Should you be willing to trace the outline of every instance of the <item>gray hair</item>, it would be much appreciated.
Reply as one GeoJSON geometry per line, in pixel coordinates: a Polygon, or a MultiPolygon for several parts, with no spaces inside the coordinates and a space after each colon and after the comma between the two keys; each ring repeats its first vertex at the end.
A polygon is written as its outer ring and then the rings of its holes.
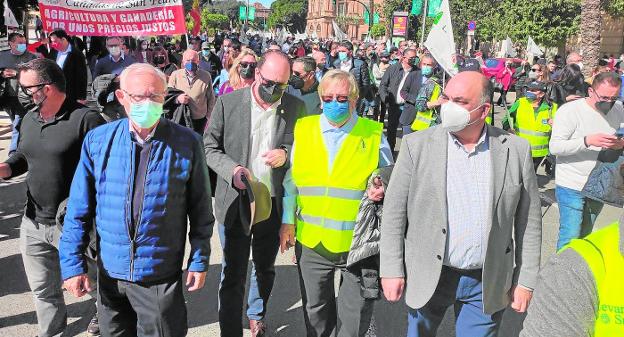
{"type": "Polygon", "coordinates": [[[303,64],[304,71],[307,73],[312,71],[316,69],[316,63],[315,59],[309,56],[304,56],[306,57],[302,57],[295,59],[293,63],[299,63],[303,64]]]}
{"type": "Polygon", "coordinates": [[[167,82],[166,75],[160,70],[149,64],[145,63],[134,63],[123,70],[120,76],[120,87],[125,89],[125,84],[129,75],[133,73],[151,73],[157,75],[161,80],[164,88],[168,87],[167,86],[167,82]]]}

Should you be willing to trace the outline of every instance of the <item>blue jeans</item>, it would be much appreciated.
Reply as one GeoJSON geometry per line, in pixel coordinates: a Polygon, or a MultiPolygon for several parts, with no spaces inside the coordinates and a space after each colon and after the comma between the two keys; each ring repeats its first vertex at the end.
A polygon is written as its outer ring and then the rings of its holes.
{"type": "Polygon", "coordinates": [[[559,236],[557,244],[557,251],[566,245],[573,239],[585,237],[592,232],[595,221],[597,217],[600,213],[603,207],[603,203],[585,197],[578,191],[560,186],[556,186],[555,191],[556,197],[558,204],[560,216],[560,221],[559,236]]]}
{"type": "Polygon", "coordinates": [[[441,273],[439,282],[433,296],[425,306],[419,309],[408,309],[408,326],[407,337],[434,337],[447,309],[450,305],[454,306],[456,322],[456,337],[493,337],[497,336],[503,314],[502,310],[491,315],[483,313],[482,293],[481,270],[465,271],[460,271],[444,266],[441,273]]]}
{"type": "Polygon", "coordinates": [[[21,119],[24,117],[20,116],[22,115],[16,114],[13,121],[13,127],[11,141],[8,151],[9,155],[17,149],[18,142],[19,140],[19,129],[21,125],[21,119]]]}

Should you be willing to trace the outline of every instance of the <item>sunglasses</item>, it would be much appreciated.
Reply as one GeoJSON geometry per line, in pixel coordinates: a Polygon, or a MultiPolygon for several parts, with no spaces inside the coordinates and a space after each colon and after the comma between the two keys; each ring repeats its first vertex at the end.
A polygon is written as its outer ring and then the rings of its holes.
{"type": "Polygon", "coordinates": [[[255,62],[240,62],[240,66],[244,68],[253,67],[255,68],[257,65],[257,63],[255,62]]]}
{"type": "MultiPolygon", "coordinates": [[[[349,98],[347,95],[337,95],[335,98],[337,102],[343,103],[348,102],[349,98]]],[[[322,101],[326,103],[330,103],[330,102],[334,101],[334,96],[322,96],[322,101]]]]}
{"type": "Polygon", "coordinates": [[[263,84],[264,84],[271,87],[272,86],[276,86],[281,89],[285,89],[288,87],[288,83],[282,83],[270,80],[268,80],[260,73],[259,72],[260,77],[262,80],[263,84]]]}
{"type": "Polygon", "coordinates": [[[305,73],[298,73],[300,72],[293,71],[293,75],[298,77],[301,78],[305,77],[308,73],[304,72],[305,73]]]}
{"type": "Polygon", "coordinates": [[[29,86],[24,86],[20,85],[22,92],[23,92],[28,96],[32,96],[39,91],[46,85],[52,84],[50,83],[42,83],[38,84],[29,86]],[[37,90],[32,90],[33,88],[37,88],[37,90]]]}
{"type": "Polygon", "coordinates": [[[534,72],[539,72],[542,70],[538,68],[532,68],[531,71],[534,72]]]}

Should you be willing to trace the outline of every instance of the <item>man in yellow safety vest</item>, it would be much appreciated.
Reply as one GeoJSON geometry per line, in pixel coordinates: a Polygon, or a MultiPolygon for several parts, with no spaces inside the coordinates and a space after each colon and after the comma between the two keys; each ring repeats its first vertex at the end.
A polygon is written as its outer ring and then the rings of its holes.
{"type": "Polygon", "coordinates": [[[553,119],[558,107],[556,103],[552,102],[547,102],[544,98],[547,87],[545,83],[541,82],[532,82],[527,85],[525,96],[516,100],[509,110],[509,114],[503,118],[503,128],[507,130],[513,130],[519,136],[527,140],[531,146],[534,167],[536,171],[543,160],[549,153],[548,145],[549,145],[553,119]]]}
{"type": "MultiPolygon", "coordinates": [[[[411,130],[416,131],[421,131],[439,123],[438,114],[439,107],[445,100],[440,97],[442,89],[440,79],[433,72],[437,65],[437,63],[431,55],[424,55],[421,61],[421,71],[423,83],[419,91],[416,99],[412,102],[407,98],[405,109],[412,108],[416,110],[415,118],[411,126],[411,130]]],[[[404,86],[403,90],[407,90],[404,86]]]]}
{"type": "Polygon", "coordinates": [[[619,221],[596,231],[582,239],[574,239],[558,253],[540,273],[532,305],[528,311],[521,337],[554,336],[579,337],[583,336],[602,337],[624,336],[624,241],[622,237],[624,218],[619,221]]]}
{"type": "Polygon", "coordinates": [[[360,203],[365,193],[370,200],[377,202],[383,199],[383,186],[376,184],[367,191],[367,181],[376,169],[393,163],[393,157],[388,143],[383,134],[383,124],[357,116],[355,109],[358,96],[358,87],[353,76],[343,70],[332,70],[325,74],[318,88],[323,111],[321,115],[309,116],[298,120],[295,129],[290,168],[283,183],[285,189],[283,223],[280,233],[280,245],[282,252],[294,246],[299,268],[304,311],[306,319],[307,336],[328,336],[335,330],[340,337],[365,336],[372,315],[373,299],[364,299],[360,293],[360,278],[354,271],[345,269],[360,203]],[[334,290],[334,273],[340,271],[342,280],[337,299],[334,290]]]}

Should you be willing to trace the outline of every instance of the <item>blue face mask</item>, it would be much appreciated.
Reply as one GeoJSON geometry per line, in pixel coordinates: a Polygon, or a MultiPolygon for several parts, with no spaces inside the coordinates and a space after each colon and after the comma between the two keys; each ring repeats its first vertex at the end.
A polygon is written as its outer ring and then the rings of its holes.
{"type": "Polygon", "coordinates": [[[433,68],[430,66],[423,66],[421,69],[422,76],[423,75],[429,77],[433,72],[433,68]]]}
{"type": "Polygon", "coordinates": [[[202,50],[202,54],[204,57],[208,57],[210,54],[210,50],[202,50]]]}
{"type": "Polygon", "coordinates": [[[27,49],[27,48],[26,44],[18,44],[16,47],[16,51],[20,53],[21,54],[23,54],[27,49]]]}
{"type": "Polygon", "coordinates": [[[344,62],[345,61],[348,59],[348,55],[347,52],[339,52],[338,55],[339,60],[344,62]]]}
{"type": "Polygon", "coordinates": [[[525,95],[526,99],[530,101],[533,101],[537,100],[537,95],[535,93],[527,91],[525,95]]]}
{"type": "Polygon", "coordinates": [[[196,63],[192,62],[188,62],[184,64],[186,70],[190,72],[196,72],[198,67],[196,63]]]}
{"type": "Polygon", "coordinates": [[[389,64],[393,65],[397,63],[399,61],[397,59],[393,59],[391,60],[390,60],[389,64]]]}
{"type": "Polygon", "coordinates": [[[331,123],[336,124],[340,124],[347,120],[350,114],[349,107],[349,102],[339,102],[335,99],[330,102],[324,102],[322,110],[325,116],[331,123]]]}
{"type": "Polygon", "coordinates": [[[134,123],[141,128],[148,129],[155,125],[161,116],[163,111],[163,104],[161,103],[154,102],[150,100],[145,101],[140,103],[131,103],[129,117],[132,121],[134,123]]]}

